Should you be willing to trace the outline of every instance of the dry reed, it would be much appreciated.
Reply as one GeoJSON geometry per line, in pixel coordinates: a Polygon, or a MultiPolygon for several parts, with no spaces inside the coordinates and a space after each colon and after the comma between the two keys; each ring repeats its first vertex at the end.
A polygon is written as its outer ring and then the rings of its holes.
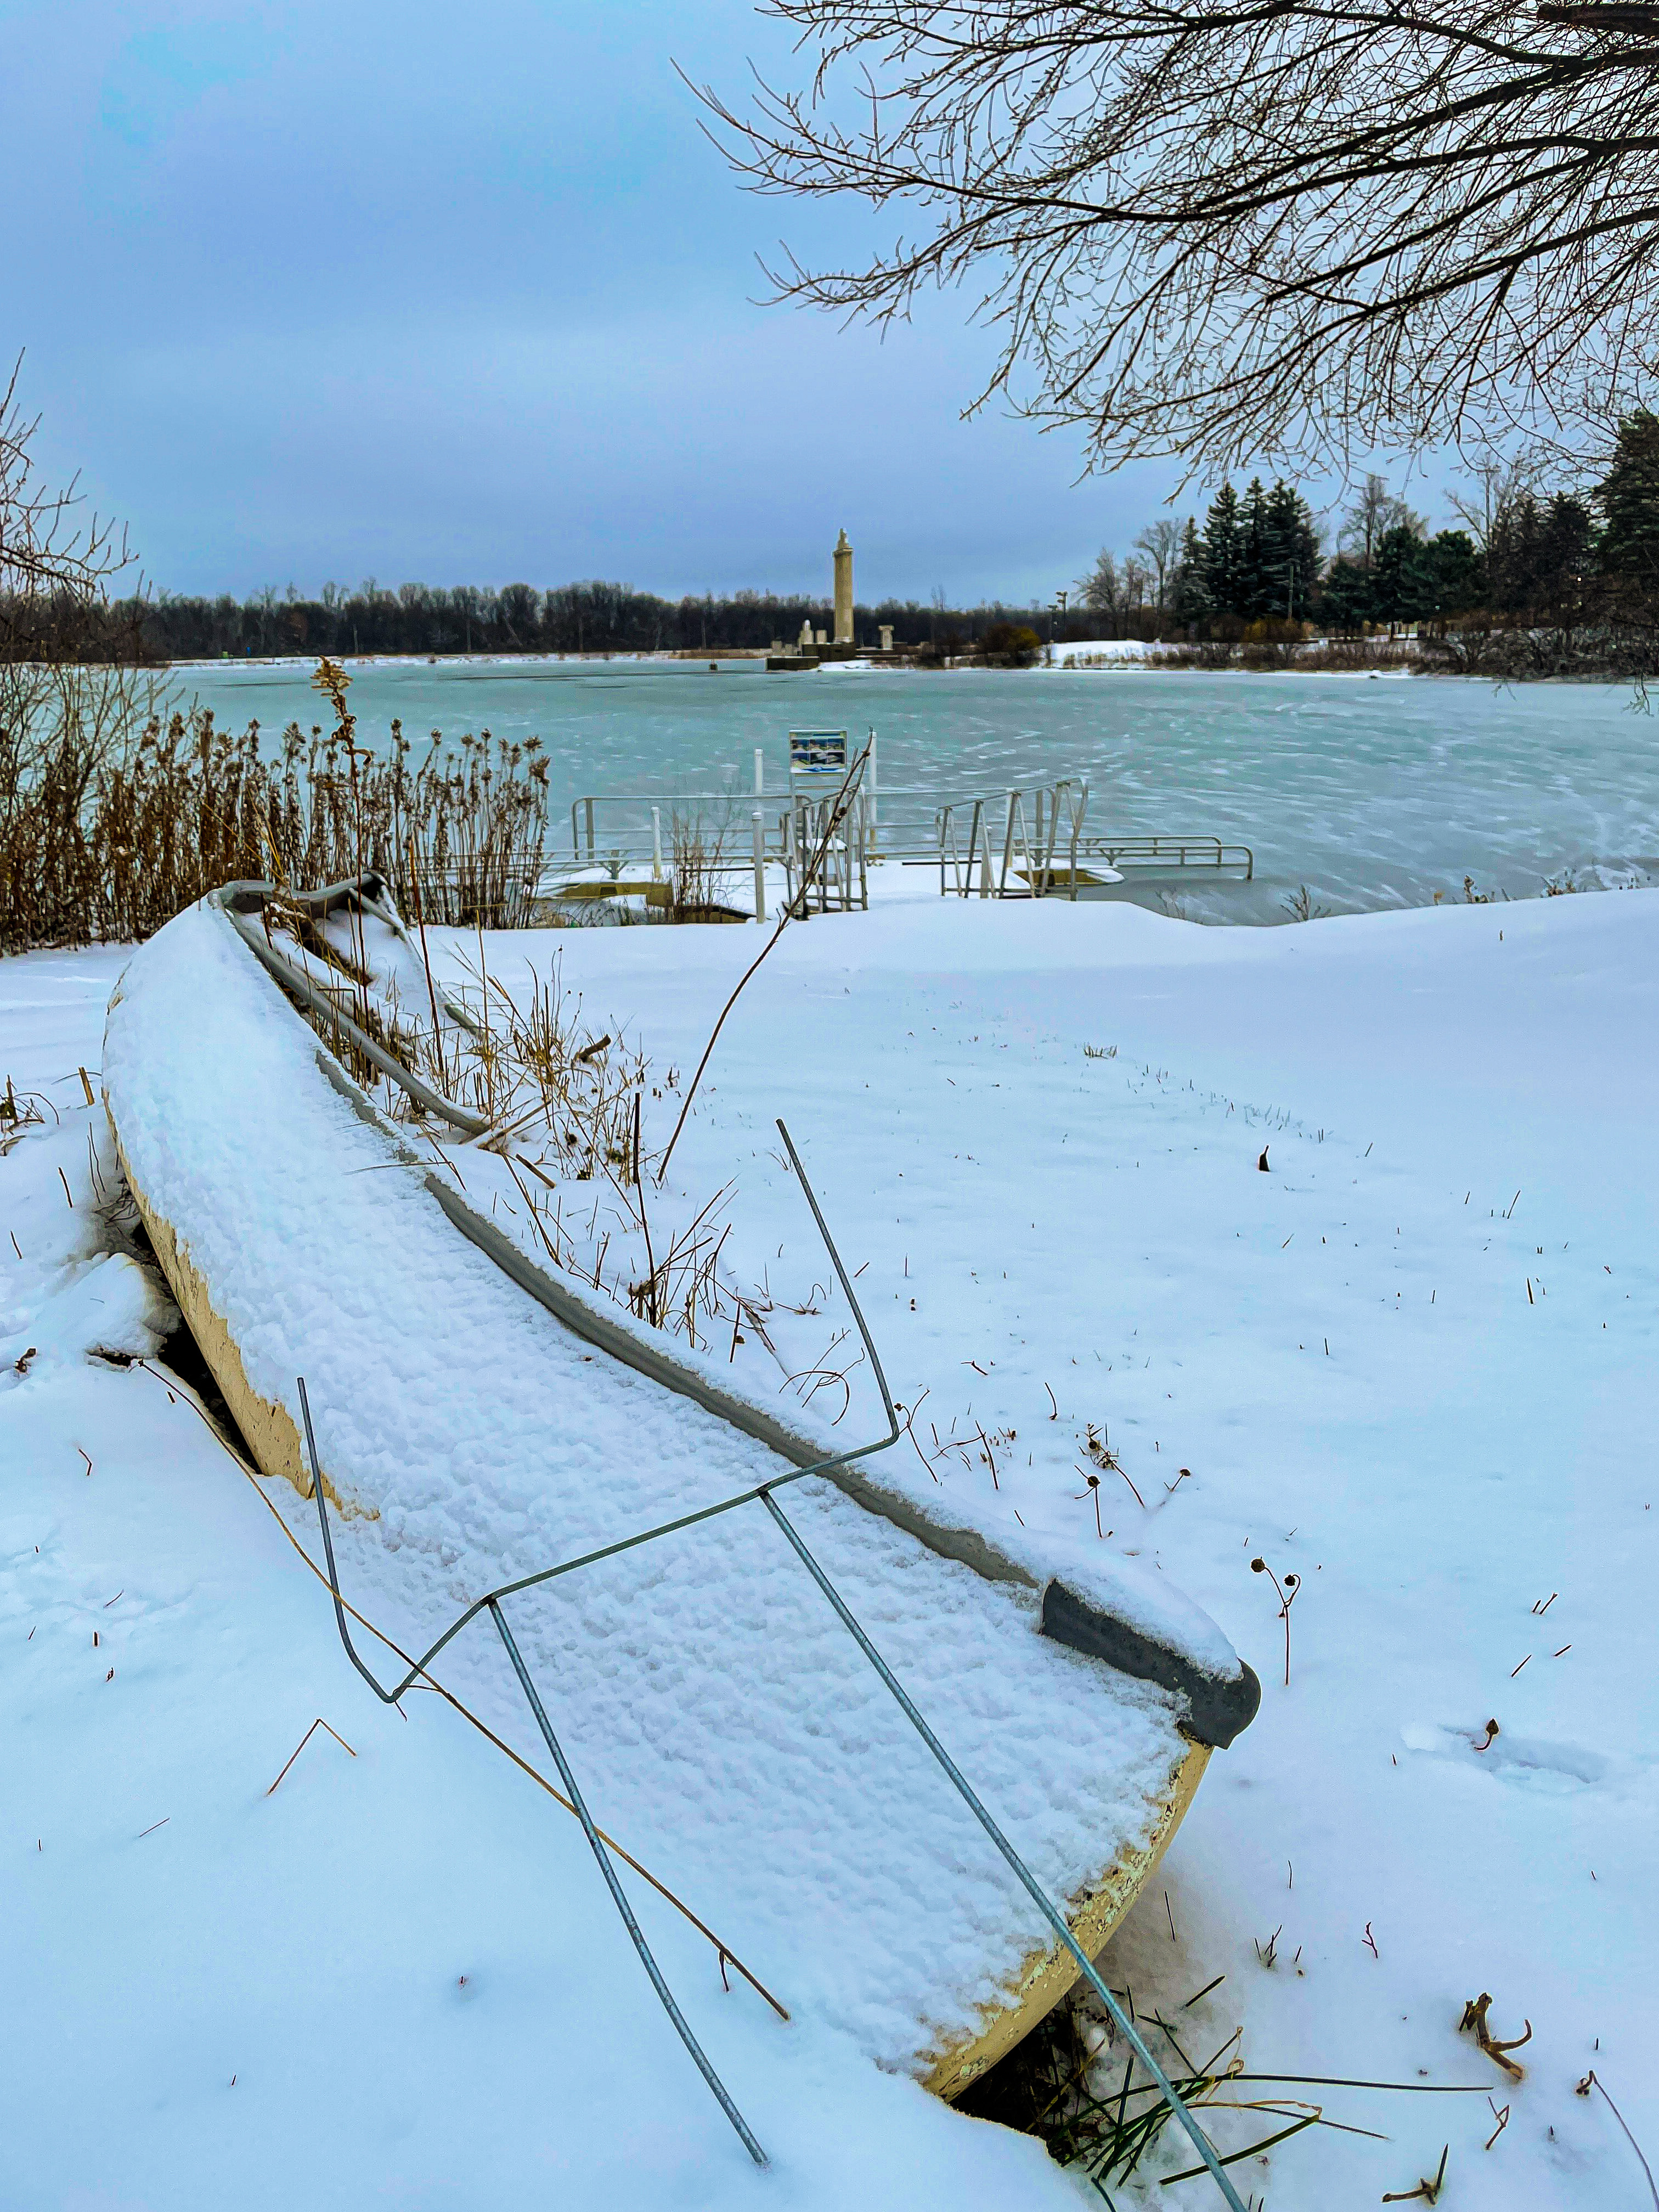
{"type": "Polygon", "coordinates": [[[220,727],[210,709],[174,706],[154,677],[131,669],[0,665],[0,953],[41,945],[140,940],[222,882],[251,878],[312,885],[374,868],[392,884],[400,905],[429,921],[511,927],[526,920],[543,866],[547,768],[538,741],[501,744],[486,732],[447,749],[436,732],[419,762],[397,722],[386,755],[356,745],[349,718],[328,733],[289,725],[274,754],[255,722],[239,732],[220,727]]]}
{"type": "MultiPolygon", "coordinates": [[[[1173,2115],[1154,2081],[1132,2053],[1119,2051],[1112,2024],[1097,2013],[1091,1999],[1073,1994],[959,2100],[960,2108],[1038,2137],[1055,2160],[1089,2183],[1109,2208],[1117,2186],[1152,2181],[1146,2166],[1167,2162],[1170,2148],[1186,2149],[1168,2134],[1173,2115]]],[[[1252,2160],[1314,2127],[1384,2141],[1379,2131],[1328,2117],[1322,2104],[1294,2093],[1310,2088],[1432,2095],[1484,2094],[1482,2086],[1287,2075],[1247,2070],[1239,2051],[1243,2031],[1236,2028],[1211,2055],[1194,2063],[1182,2045],[1190,2032],[1183,2016],[1224,1977],[1219,1976],[1183,2004],[1172,2021],[1156,2010],[1136,2015],[1143,2035],[1162,2039],[1164,2063],[1184,2102],[1203,2114],[1211,2131],[1222,2116],[1245,2116],[1245,2124],[1269,2130],[1223,2157],[1225,2166],[1252,2160]]],[[[1155,2175],[1162,2185],[1204,2176],[1202,2166],[1155,2175]]],[[[1133,2015],[1133,1992],[1123,1993],[1133,2015]]]]}

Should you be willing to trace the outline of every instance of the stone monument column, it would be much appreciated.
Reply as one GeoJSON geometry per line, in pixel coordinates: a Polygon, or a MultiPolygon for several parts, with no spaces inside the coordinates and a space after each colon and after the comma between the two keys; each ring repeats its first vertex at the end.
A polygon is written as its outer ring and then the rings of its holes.
{"type": "Polygon", "coordinates": [[[843,527],[840,532],[834,553],[834,641],[836,645],[853,645],[854,639],[853,551],[843,527]]]}

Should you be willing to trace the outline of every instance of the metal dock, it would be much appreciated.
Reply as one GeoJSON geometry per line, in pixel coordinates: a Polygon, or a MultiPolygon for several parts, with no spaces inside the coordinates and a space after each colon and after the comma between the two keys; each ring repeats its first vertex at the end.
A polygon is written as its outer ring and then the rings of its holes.
{"type": "Polygon", "coordinates": [[[584,793],[571,802],[569,848],[548,862],[541,896],[573,903],[625,896],[715,919],[765,919],[767,871],[781,869],[788,904],[800,901],[811,857],[827,836],[825,864],[811,874],[810,911],[867,909],[869,869],[884,866],[937,869],[941,896],[1085,899],[1108,896],[1134,876],[1226,874],[1253,880],[1253,849],[1209,834],[1121,833],[1088,825],[1091,795],[1088,781],[1073,777],[950,796],[933,790],[878,787],[875,733],[861,743],[842,732],[791,732],[789,790],[767,793],[761,751],[755,751],[755,788],[669,794],[584,793]],[[858,775],[856,794],[838,823],[834,811],[848,776],[858,775]]]}

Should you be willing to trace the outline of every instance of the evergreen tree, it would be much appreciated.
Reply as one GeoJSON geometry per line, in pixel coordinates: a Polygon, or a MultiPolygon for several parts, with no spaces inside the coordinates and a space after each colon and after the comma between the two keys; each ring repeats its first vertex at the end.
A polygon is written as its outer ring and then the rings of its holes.
{"type": "Polygon", "coordinates": [[[1170,586],[1170,604],[1176,623],[1194,629],[1206,621],[1211,609],[1205,579],[1205,550],[1194,520],[1189,517],[1184,525],[1170,586]]]}
{"type": "MultiPolygon", "coordinates": [[[[1489,586],[1495,607],[1529,622],[1571,626],[1580,618],[1586,580],[1595,560],[1595,526],[1589,508],[1571,494],[1557,493],[1544,507],[1529,493],[1504,501],[1494,518],[1488,544],[1489,586]]],[[[1638,540],[1628,547],[1613,573],[1643,587],[1638,540]]],[[[1656,508],[1654,567],[1646,573],[1659,582],[1659,510],[1656,508]]],[[[1602,565],[1609,564],[1603,542],[1602,565]]]]}
{"type": "Polygon", "coordinates": [[[1243,580],[1243,536],[1238,499],[1230,483],[1224,483],[1207,511],[1202,545],[1202,580],[1212,617],[1237,614],[1243,580]]]}
{"type": "Polygon", "coordinates": [[[1317,585],[1320,564],[1319,540],[1311,510],[1296,489],[1282,480],[1276,481],[1267,503],[1265,575],[1268,585],[1263,611],[1295,621],[1305,618],[1317,585]]]}
{"type": "MultiPolygon", "coordinates": [[[[1594,518],[1586,503],[1571,494],[1559,493],[1553,497],[1542,520],[1538,542],[1536,616],[1562,629],[1572,629],[1583,617],[1586,587],[1595,562],[1595,534],[1594,518]]],[[[1659,509],[1656,509],[1656,530],[1659,532],[1659,509]]]]}
{"type": "Polygon", "coordinates": [[[1542,522],[1537,500],[1530,492],[1522,492],[1501,501],[1495,510],[1488,533],[1487,558],[1489,592],[1494,610],[1504,614],[1529,615],[1538,595],[1539,543],[1542,533],[1542,522]]]}
{"type": "Polygon", "coordinates": [[[1413,623],[1428,611],[1432,580],[1423,536],[1408,523],[1397,523],[1384,530],[1376,544],[1372,575],[1373,592],[1371,620],[1393,625],[1413,623]]]}
{"type": "Polygon", "coordinates": [[[1241,507],[1239,524],[1239,574],[1234,611],[1248,622],[1257,621],[1273,611],[1275,604],[1272,536],[1267,495],[1259,478],[1251,479],[1241,507]]]}
{"type": "Polygon", "coordinates": [[[1486,594],[1486,574],[1480,554],[1468,531],[1442,531],[1424,548],[1425,589],[1419,615],[1439,623],[1443,629],[1448,619],[1481,605],[1486,594]]]}
{"type": "Polygon", "coordinates": [[[1340,556],[1331,564],[1322,586],[1319,618],[1322,629],[1344,634],[1359,634],[1366,622],[1376,619],[1373,576],[1358,561],[1340,556]]]}
{"type": "Polygon", "coordinates": [[[1646,592],[1659,586],[1659,416],[1641,409],[1620,422],[1612,465],[1593,495],[1605,522],[1600,548],[1601,567],[1609,574],[1646,592]]]}

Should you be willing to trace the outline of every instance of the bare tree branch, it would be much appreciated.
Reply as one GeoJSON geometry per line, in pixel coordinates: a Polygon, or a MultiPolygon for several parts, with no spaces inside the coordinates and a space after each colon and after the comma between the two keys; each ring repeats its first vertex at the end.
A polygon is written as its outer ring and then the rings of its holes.
{"type": "Polygon", "coordinates": [[[908,227],[863,266],[808,268],[787,251],[769,274],[777,298],[888,323],[905,318],[924,287],[965,288],[999,339],[997,362],[975,406],[1003,393],[1040,422],[1085,425],[1097,465],[1163,453],[1217,472],[1255,457],[1340,464],[1355,449],[1494,439],[1516,429],[1570,441],[1648,401],[1659,364],[1659,8],[1643,0],[1569,0],[1534,9],[1510,1],[1249,0],[1215,6],[1162,0],[1073,0],[1034,8],[1010,0],[773,0],[769,10],[799,33],[805,88],[759,86],[743,109],[699,87],[708,132],[757,191],[793,197],[852,197],[908,227]]]}
{"type": "Polygon", "coordinates": [[[83,517],[77,479],[56,490],[43,484],[29,453],[40,418],[27,414],[16,394],[22,359],[20,354],[0,398],[0,659],[52,659],[61,657],[68,642],[84,633],[89,611],[102,607],[107,580],[132,563],[125,535],[93,513],[83,517]]]}

